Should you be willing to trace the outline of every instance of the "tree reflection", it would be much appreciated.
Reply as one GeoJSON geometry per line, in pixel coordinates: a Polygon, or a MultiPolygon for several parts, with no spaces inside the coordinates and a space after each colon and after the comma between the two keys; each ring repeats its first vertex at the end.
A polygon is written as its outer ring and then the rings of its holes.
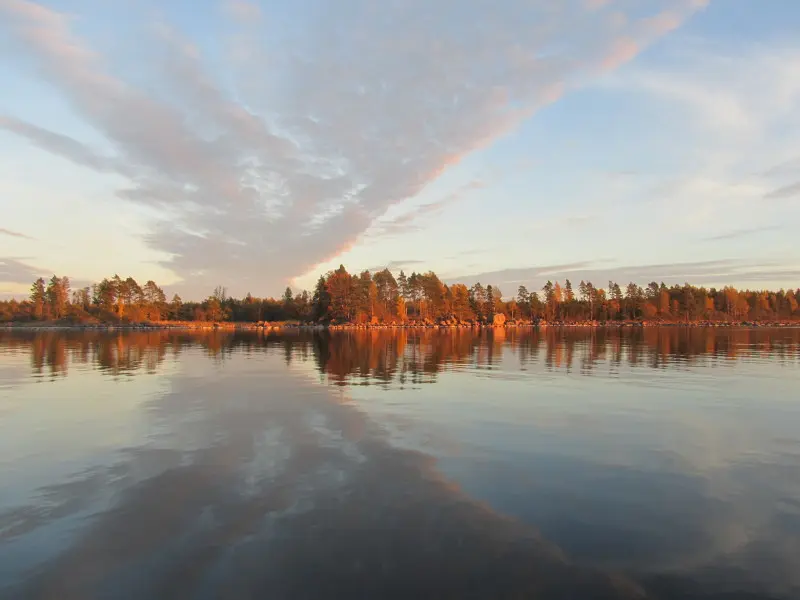
{"type": "Polygon", "coordinates": [[[1,351],[27,353],[35,376],[64,376],[70,367],[89,366],[118,377],[138,371],[156,374],[166,360],[174,360],[188,348],[201,351],[215,362],[224,362],[234,353],[280,352],[287,366],[312,360],[320,374],[332,385],[417,385],[436,382],[441,372],[467,367],[489,370],[515,362],[522,371],[534,368],[590,375],[595,369],[646,368],[655,369],[696,364],[710,360],[767,359],[783,363],[797,363],[800,355],[800,328],[750,329],[656,327],[652,328],[590,329],[502,329],[485,331],[425,329],[330,331],[289,330],[284,332],[178,332],[174,331],[132,332],[74,331],[0,332],[1,351]]]}

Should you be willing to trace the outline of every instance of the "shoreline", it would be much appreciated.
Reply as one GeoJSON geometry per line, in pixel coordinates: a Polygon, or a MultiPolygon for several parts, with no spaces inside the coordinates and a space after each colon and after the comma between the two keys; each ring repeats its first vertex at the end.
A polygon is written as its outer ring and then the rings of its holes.
{"type": "Polygon", "coordinates": [[[0,326],[0,330],[11,331],[224,331],[228,332],[245,331],[277,332],[284,331],[324,331],[414,330],[442,329],[446,330],[543,329],[605,329],[664,328],[698,329],[719,328],[737,328],[744,329],[800,327],[800,321],[687,322],[625,322],[540,322],[536,323],[524,322],[498,325],[475,323],[347,324],[314,324],[277,322],[273,323],[225,322],[172,323],[90,324],[39,323],[5,323],[0,326]]]}

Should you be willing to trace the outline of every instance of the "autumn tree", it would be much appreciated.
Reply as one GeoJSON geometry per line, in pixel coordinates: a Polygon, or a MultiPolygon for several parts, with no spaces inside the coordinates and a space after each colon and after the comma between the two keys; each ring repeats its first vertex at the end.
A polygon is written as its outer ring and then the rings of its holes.
{"type": "Polygon", "coordinates": [[[116,304],[117,316],[121,318],[124,314],[126,301],[129,295],[128,292],[126,282],[120,278],[116,273],[110,281],[111,288],[116,304]]]}
{"type": "Polygon", "coordinates": [[[227,312],[224,307],[218,296],[216,294],[209,297],[203,304],[203,309],[205,313],[205,320],[214,322],[225,321],[227,318],[227,312]]]}
{"type": "Polygon", "coordinates": [[[347,271],[343,265],[340,265],[339,269],[331,273],[326,280],[326,285],[328,293],[330,297],[330,304],[329,311],[332,318],[339,320],[348,322],[353,319],[356,298],[353,278],[347,271]]]}
{"type": "Polygon", "coordinates": [[[399,287],[397,282],[392,274],[387,268],[374,275],[373,279],[377,288],[378,301],[381,303],[385,315],[390,315],[395,304],[398,293],[399,287]]]}
{"type": "Polygon", "coordinates": [[[658,314],[663,317],[667,317],[670,312],[670,298],[668,290],[660,289],[658,299],[658,314]]]}
{"type": "Polygon", "coordinates": [[[88,285],[73,292],[73,298],[72,303],[83,310],[88,311],[92,304],[92,296],[91,289],[88,285]]]}
{"type": "Polygon", "coordinates": [[[407,286],[408,286],[407,297],[415,308],[415,313],[418,317],[421,312],[421,304],[423,292],[422,277],[413,271],[411,275],[408,279],[407,286]]]}
{"type": "Polygon", "coordinates": [[[529,301],[532,319],[542,317],[544,313],[544,304],[540,298],[538,292],[531,292],[529,301]]]}
{"type": "Polygon", "coordinates": [[[30,298],[33,308],[32,315],[34,319],[42,319],[44,316],[46,298],[47,300],[45,285],[45,280],[42,278],[38,278],[33,284],[31,288],[30,298]]]}
{"type": "Polygon", "coordinates": [[[556,302],[555,291],[555,287],[552,281],[548,280],[542,289],[544,298],[546,319],[550,320],[553,319],[555,315],[555,306],[556,302]]]}
{"type": "Polygon", "coordinates": [[[170,313],[173,319],[180,319],[181,315],[181,311],[183,306],[183,302],[181,297],[176,293],[173,297],[170,303],[170,313]]]}
{"type": "Polygon", "coordinates": [[[407,318],[406,311],[406,305],[404,297],[402,295],[398,295],[396,299],[395,308],[395,313],[400,322],[404,322],[407,318]]]}
{"type": "Polygon", "coordinates": [[[48,283],[46,291],[46,296],[50,311],[51,316],[57,319],[64,317],[69,290],[65,286],[65,281],[67,286],[69,285],[67,278],[59,278],[54,274],[48,283]]]}
{"type": "Polygon", "coordinates": [[[486,290],[479,281],[470,288],[470,300],[471,308],[475,315],[480,319],[484,318],[486,315],[485,309],[487,298],[486,290]]]}
{"type": "Polygon", "coordinates": [[[451,304],[451,311],[456,318],[462,321],[473,319],[475,315],[470,302],[470,293],[465,284],[454,284],[450,286],[451,304]]]}

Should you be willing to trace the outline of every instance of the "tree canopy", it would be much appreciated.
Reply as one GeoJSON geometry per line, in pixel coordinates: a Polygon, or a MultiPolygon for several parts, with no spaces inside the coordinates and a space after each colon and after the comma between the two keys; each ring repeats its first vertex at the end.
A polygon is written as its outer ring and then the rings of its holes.
{"type": "Polygon", "coordinates": [[[393,323],[447,321],[491,322],[498,313],[507,319],[532,321],[541,320],[562,322],[643,320],[674,321],[800,320],[800,290],[738,290],[730,286],[720,289],[652,282],[642,287],[632,281],[623,286],[611,280],[604,290],[587,281],[579,281],[576,294],[571,281],[547,281],[539,291],[529,291],[525,285],[519,285],[515,298],[504,298],[497,285],[483,286],[479,281],[468,287],[462,283],[445,284],[433,271],[394,275],[388,268],[372,273],[365,270],[355,276],[341,264],[337,269],[320,276],[313,291],[296,293],[288,286],[280,298],[257,298],[248,293],[243,299],[231,298],[220,285],[203,301],[184,301],[176,294],[169,303],[164,292],[152,279],[141,285],[132,277],[123,278],[117,274],[88,287],[72,290],[68,277],[40,278],[33,282],[28,300],[20,302],[13,300],[0,302],[0,322],[69,320],[78,322],[97,321],[149,322],[172,321],[226,321],[249,322],[294,320],[304,322],[339,323],[393,323]]]}

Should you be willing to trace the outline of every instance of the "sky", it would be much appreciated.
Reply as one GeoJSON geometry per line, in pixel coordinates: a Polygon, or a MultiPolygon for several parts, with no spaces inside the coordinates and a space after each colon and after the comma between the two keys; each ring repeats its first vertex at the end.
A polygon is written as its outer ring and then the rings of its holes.
{"type": "Polygon", "coordinates": [[[446,282],[493,284],[511,297],[521,283],[536,290],[547,280],[658,282],[762,289],[800,286],[800,9],[794,0],[425,0],[171,0],[0,1],[0,295],[25,297],[36,276],[68,275],[75,288],[117,274],[155,282],[187,299],[204,299],[220,284],[232,295],[280,295],[285,287],[312,289],[318,275],[343,264],[350,270],[434,271],[446,282]]]}

